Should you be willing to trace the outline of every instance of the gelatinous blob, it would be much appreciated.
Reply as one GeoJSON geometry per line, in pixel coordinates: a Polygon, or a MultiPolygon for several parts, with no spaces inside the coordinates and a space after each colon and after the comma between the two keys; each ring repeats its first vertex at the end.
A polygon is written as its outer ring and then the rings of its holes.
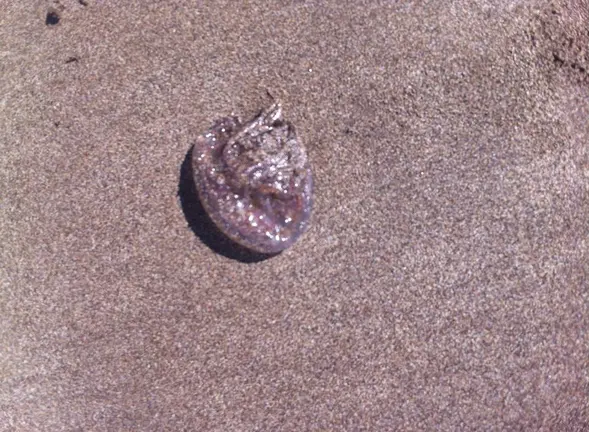
{"type": "Polygon", "coordinates": [[[312,206],[312,177],[305,150],[297,136],[294,127],[283,119],[281,105],[275,104],[250,121],[242,123],[238,117],[227,117],[215,121],[211,129],[197,139],[192,154],[192,161],[195,185],[204,208],[214,222],[228,237],[253,251],[270,254],[279,252],[291,246],[307,229],[312,206]]]}

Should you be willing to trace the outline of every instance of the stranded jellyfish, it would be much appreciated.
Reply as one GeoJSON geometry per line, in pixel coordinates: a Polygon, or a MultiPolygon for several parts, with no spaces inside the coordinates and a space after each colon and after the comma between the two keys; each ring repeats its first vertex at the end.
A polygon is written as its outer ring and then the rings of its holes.
{"type": "Polygon", "coordinates": [[[197,138],[192,155],[192,163],[195,185],[204,208],[212,220],[222,232],[234,241],[251,250],[267,254],[277,253],[291,246],[308,228],[312,204],[312,176],[305,150],[292,125],[283,119],[281,106],[277,103],[247,122],[242,122],[238,117],[232,116],[216,120],[208,131],[197,138]]]}

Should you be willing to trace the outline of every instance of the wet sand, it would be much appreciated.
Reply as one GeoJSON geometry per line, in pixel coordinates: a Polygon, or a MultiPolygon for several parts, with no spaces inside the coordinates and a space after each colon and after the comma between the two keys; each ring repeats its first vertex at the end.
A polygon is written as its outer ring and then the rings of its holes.
{"type": "Polygon", "coordinates": [[[11,431],[138,430],[203,431],[302,430],[589,430],[589,53],[589,5],[587,1],[422,2],[418,1],[285,1],[268,7],[267,2],[187,1],[131,1],[124,7],[97,0],[5,4],[0,29],[0,427],[11,431]],[[267,260],[233,248],[214,232],[194,195],[186,160],[193,141],[215,119],[233,112],[247,118],[271,102],[268,93],[282,102],[285,114],[305,141],[315,178],[315,203],[311,229],[290,249],[267,260]]]}

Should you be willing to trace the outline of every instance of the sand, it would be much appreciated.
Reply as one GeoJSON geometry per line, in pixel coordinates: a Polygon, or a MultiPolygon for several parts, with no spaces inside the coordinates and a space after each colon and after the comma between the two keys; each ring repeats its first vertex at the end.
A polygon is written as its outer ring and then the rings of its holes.
{"type": "Polygon", "coordinates": [[[155,1],[64,0],[4,3],[0,29],[0,431],[264,431],[589,430],[589,2],[585,1],[310,1],[155,1]],[[235,112],[246,119],[271,102],[268,93],[282,102],[285,114],[306,144],[316,185],[311,229],[290,249],[269,259],[233,249],[213,232],[193,195],[185,162],[195,138],[215,119],[235,112]]]}

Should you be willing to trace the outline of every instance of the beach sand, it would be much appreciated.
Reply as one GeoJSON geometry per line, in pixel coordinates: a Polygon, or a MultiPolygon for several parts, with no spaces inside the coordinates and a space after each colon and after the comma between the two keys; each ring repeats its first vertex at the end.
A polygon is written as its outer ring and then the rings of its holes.
{"type": "Polygon", "coordinates": [[[64,0],[3,3],[0,33],[0,431],[180,431],[264,431],[589,430],[589,2],[583,1],[304,1],[173,1],[64,0]],[[246,119],[271,103],[270,95],[282,102],[285,114],[305,142],[316,182],[311,228],[291,249],[267,259],[236,251],[213,233],[194,195],[186,162],[192,143],[216,119],[234,112],[246,119]]]}

